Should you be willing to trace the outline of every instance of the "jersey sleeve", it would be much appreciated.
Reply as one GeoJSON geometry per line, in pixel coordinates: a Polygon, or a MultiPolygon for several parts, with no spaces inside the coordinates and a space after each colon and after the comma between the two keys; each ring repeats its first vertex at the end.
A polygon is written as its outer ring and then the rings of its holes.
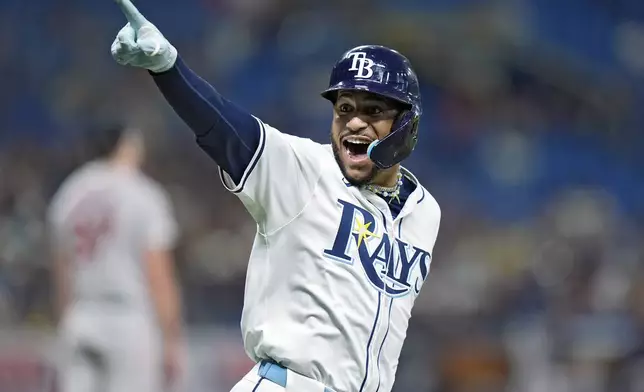
{"type": "Polygon", "coordinates": [[[147,249],[166,250],[173,248],[177,240],[178,234],[178,227],[170,199],[164,191],[152,186],[149,198],[145,202],[146,207],[144,220],[145,224],[143,233],[145,245],[147,249]]]}
{"type": "Polygon", "coordinates": [[[174,67],[160,74],[152,74],[154,81],[170,105],[195,134],[198,145],[218,164],[224,184],[229,190],[238,195],[256,221],[269,231],[278,228],[300,211],[311,195],[318,173],[315,162],[317,144],[311,141],[284,134],[264,123],[224,97],[211,85],[199,76],[179,57],[174,67]]]}
{"type": "MultiPolygon", "coordinates": [[[[427,190],[423,189],[423,198],[428,200],[425,202],[427,210],[422,213],[426,214],[429,224],[426,233],[426,238],[429,240],[427,249],[432,256],[434,253],[434,248],[438,237],[442,215],[441,209],[438,203],[434,198],[427,190]]],[[[431,265],[431,258],[430,263],[431,265]]]]}
{"type": "Polygon", "coordinates": [[[252,115],[223,96],[210,84],[199,76],[178,56],[176,64],[169,70],[160,74],[153,74],[153,79],[166,100],[183,121],[195,134],[197,143],[201,149],[231,176],[235,181],[239,181],[247,167],[259,145],[260,133],[259,125],[252,115]]]}
{"type": "Polygon", "coordinates": [[[260,142],[253,157],[239,181],[234,181],[224,169],[220,168],[220,173],[224,186],[230,191],[239,197],[255,220],[262,225],[267,233],[276,230],[285,225],[297,215],[305,206],[312,196],[320,176],[320,155],[322,146],[312,140],[285,134],[256,118],[260,128],[260,142]]]}

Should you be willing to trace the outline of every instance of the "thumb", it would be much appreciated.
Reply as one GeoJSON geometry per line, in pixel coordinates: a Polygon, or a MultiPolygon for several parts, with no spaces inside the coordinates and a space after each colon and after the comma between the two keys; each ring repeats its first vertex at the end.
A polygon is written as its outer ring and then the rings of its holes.
{"type": "Polygon", "coordinates": [[[137,37],[137,43],[139,47],[145,55],[150,56],[154,56],[158,54],[165,49],[165,39],[163,36],[154,26],[148,24],[143,26],[138,30],[137,37]]]}

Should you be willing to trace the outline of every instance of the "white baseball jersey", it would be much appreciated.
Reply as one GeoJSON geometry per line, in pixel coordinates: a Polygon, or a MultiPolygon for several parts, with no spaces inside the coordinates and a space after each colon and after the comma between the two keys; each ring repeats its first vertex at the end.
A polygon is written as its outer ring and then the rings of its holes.
{"type": "Polygon", "coordinates": [[[140,314],[154,315],[148,292],[147,280],[144,269],[143,256],[145,251],[151,249],[169,249],[177,237],[177,228],[167,196],[159,186],[139,171],[117,168],[103,162],[95,161],[82,166],[66,179],[54,197],[50,206],[49,219],[57,245],[65,247],[72,256],[72,295],[75,302],[107,300],[112,299],[123,303],[140,314]]]}
{"type": "Polygon", "coordinates": [[[296,372],[321,382],[337,391],[350,392],[376,391],[389,392],[392,387],[413,304],[429,272],[431,257],[439,226],[440,210],[436,201],[407,170],[403,172],[418,185],[395,220],[385,201],[374,194],[348,184],[336,162],[330,146],[285,134],[258,120],[262,131],[260,144],[238,185],[226,173],[221,172],[224,185],[238,196],[259,225],[249,261],[241,326],[245,349],[254,360],[271,359],[296,372]]]}

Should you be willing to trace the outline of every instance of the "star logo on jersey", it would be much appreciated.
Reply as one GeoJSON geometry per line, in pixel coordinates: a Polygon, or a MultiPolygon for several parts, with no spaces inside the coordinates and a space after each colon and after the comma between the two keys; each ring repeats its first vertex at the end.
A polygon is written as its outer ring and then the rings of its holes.
{"type": "Polygon", "coordinates": [[[370,225],[371,227],[372,222],[366,223],[366,224],[359,219],[356,219],[355,225],[354,232],[358,236],[357,243],[358,249],[364,240],[368,240],[372,237],[379,238],[381,237],[369,230],[370,225]]]}
{"type": "Polygon", "coordinates": [[[431,257],[430,253],[422,249],[407,243],[397,238],[390,238],[385,230],[383,221],[377,219],[370,211],[342,200],[338,200],[338,205],[343,209],[334,241],[330,248],[323,250],[324,256],[336,262],[353,265],[355,261],[359,261],[368,280],[379,291],[391,297],[399,297],[407,295],[413,292],[418,293],[428,274],[431,257]]]}

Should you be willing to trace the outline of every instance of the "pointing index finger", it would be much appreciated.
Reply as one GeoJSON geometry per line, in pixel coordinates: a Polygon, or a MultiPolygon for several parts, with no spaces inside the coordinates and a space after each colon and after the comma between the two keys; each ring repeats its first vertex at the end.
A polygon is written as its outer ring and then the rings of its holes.
{"type": "Polygon", "coordinates": [[[130,24],[133,28],[137,30],[143,26],[147,21],[147,20],[134,5],[130,0],[114,0],[119,6],[130,24]]]}

